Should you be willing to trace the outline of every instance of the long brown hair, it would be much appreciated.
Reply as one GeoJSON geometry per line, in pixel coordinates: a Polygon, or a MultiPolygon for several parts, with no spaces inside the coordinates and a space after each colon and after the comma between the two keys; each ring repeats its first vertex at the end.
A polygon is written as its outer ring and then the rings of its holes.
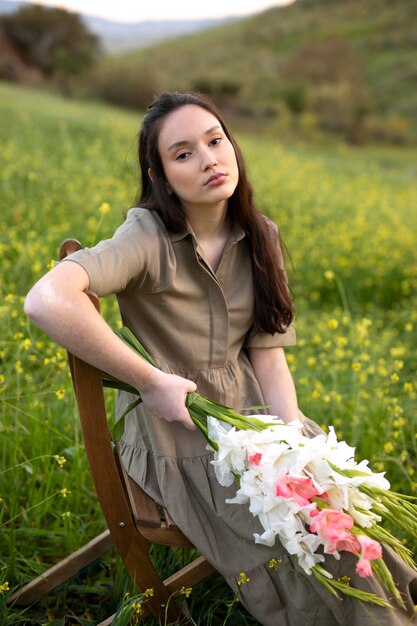
{"type": "Polygon", "coordinates": [[[186,105],[197,105],[207,110],[218,119],[235,152],[238,166],[239,176],[237,187],[228,202],[228,212],[232,221],[240,225],[246,233],[251,258],[255,299],[254,324],[256,332],[283,333],[292,321],[294,313],[292,299],[287,283],[283,265],[282,242],[279,235],[277,245],[273,240],[270,229],[264,215],[256,206],[251,185],[247,178],[246,167],[242,153],[213,102],[203,94],[168,92],[161,95],[151,103],[143,120],[139,134],[138,151],[141,174],[141,190],[137,199],[137,205],[157,212],[170,232],[179,232],[185,229],[186,223],[186,213],[176,193],[168,194],[166,180],[160,155],[158,149],[158,138],[165,117],[175,110],[186,105]],[[152,173],[152,182],[148,174],[149,168],[152,173]]]}

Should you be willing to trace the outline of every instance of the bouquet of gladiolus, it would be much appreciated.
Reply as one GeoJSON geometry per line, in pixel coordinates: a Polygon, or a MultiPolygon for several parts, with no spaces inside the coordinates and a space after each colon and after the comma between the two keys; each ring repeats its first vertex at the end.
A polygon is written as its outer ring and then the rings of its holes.
{"type": "MultiPolygon", "coordinates": [[[[323,433],[310,439],[301,433],[302,423],[297,421],[286,424],[276,417],[267,415],[245,416],[195,393],[189,393],[187,399],[187,406],[191,417],[206,437],[208,444],[214,451],[213,463],[218,481],[222,486],[238,485],[235,497],[226,501],[230,503],[248,504],[250,512],[259,519],[264,532],[253,536],[255,542],[273,547],[277,537],[288,552],[296,557],[301,568],[309,575],[313,575],[335,595],[341,592],[367,602],[390,607],[387,601],[375,595],[349,586],[340,580],[336,580],[321,564],[325,559],[324,554],[331,554],[338,560],[342,551],[351,552],[358,557],[356,572],[363,577],[376,574],[399,606],[405,606],[391,574],[383,560],[381,542],[390,546],[410,566],[417,571],[411,552],[403,543],[378,523],[386,520],[413,538],[417,537],[417,506],[414,502],[415,498],[393,492],[383,473],[373,473],[365,460],[358,463],[354,460],[354,449],[343,441],[338,441],[331,426],[327,435],[323,433]]],[[[117,439],[121,435],[125,415],[141,402],[139,391],[103,373],[103,385],[131,392],[139,396],[117,421],[113,436],[117,439]]],[[[117,332],[121,338],[151,364],[156,365],[135,336],[126,327],[117,332]]]]}

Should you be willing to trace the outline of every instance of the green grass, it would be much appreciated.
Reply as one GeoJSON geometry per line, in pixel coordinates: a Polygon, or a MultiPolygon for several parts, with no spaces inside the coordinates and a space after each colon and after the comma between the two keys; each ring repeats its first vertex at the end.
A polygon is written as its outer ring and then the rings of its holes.
{"type": "MultiPolygon", "coordinates": [[[[28,581],[105,529],[88,470],[64,352],[27,321],[21,308],[25,294],[56,258],[61,240],[73,235],[87,245],[111,234],[135,199],[137,180],[135,145],[140,116],[96,104],[62,100],[47,94],[0,84],[1,143],[0,162],[2,180],[0,240],[1,268],[0,479],[0,586],[7,581],[11,590],[28,581]]],[[[280,142],[279,129],[271,127],[268,137],[239,134],[260,207],[276,219],[293,260],[288,269],[297,305],[298,346],[287,351],[303,411],[321,424],[334,424],[339,435],[357,447],[359,457],[370,459],[372,469],[385,470],[394,488],[408,493],[416,492],[417,322],[417,193],[414,185],[417,150],[409,148],[352,149],[340,144],[318,145],[280,142]]],[[[6,589],[0,592],[0,621],[5,624],[93,624],[116,610],[130,586],[118,557],[111,553],[26,612],[5,607],[6,589]]],[[[233,596],[219,576],[213,576],[209,583],[196,586],[189,599],[194,621],[202,626],[221,626],[233,596]]],[[[188,558],[181,550],[167,557],[166,550],[154,551],[155,563],[169,573],[177,560],[188,558]]],[[[228,625],[254,624],[238,604],[232,606],[228,625]]],[[[103,300],[103,313],[112,325],[119,323],[114,299],[103,300]]],[[[110,411],[114,402],[110,394],[108,400],[110,411]]]]}

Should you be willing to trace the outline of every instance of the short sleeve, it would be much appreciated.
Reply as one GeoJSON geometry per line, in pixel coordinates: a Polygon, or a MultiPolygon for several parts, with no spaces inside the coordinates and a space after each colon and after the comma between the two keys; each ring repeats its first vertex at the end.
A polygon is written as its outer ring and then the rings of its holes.
{"type": "MultiPolygon", "coordinates": [[[[291,323],[284,333],[276,333],[272,334],[268,333],[257,333],[252,330],[248,334],[245,343],[245,348],[255,347],[256,348],[266,348],[292,346],[296,344],[296,332],[293,324],[291,323]]],[[[265,221],[267,222],[272,240],[277,248],[279,261],[281,267],[286,277],[284,265],[284,260],[279,240],[279,233],[277,225],[268,216],[264,215],[265,221]]]]}
{"type": "Polygon", "coordinates": [[[264,348],[283,347],[296,345],[296,333],[293,324],[291,324],[284,333],[276,333],[272,334],[266,333],[249,333],[245,342],[244,348],[264,348]]]}
{"type": "Polygon", "coordinates": [[[111,239],[102,241],[92,248],[85,248],[70,255],[61,262],[76,262],[84,268],[89,277],[89,289],[99,296],[105,296],[127,290],[143,289],[151,292],[160,290],[170,282],[175,266],[175,259],[167,233],[157,214],[144,209],[135,208],[129,210],[125,221],[116,231],[111,239]]]}

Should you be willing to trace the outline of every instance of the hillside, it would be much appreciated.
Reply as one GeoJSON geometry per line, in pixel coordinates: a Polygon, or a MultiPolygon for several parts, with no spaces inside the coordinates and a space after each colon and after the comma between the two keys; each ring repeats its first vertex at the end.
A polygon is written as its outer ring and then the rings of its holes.
{"type": "Polygon", "coordinates": [[[272,8],[255,16],[193,35],[185,36],[144,49],[110,57],[102,61],[99,75],[118,75],[120,82],[125,74],[134,72],[142,86],[146,77],[152,77],[152,91],[164,89],[201,89],[210,93],[224,104],[231,104],[234,108],[251,115],[276,116],[282,114],[282,103],[295,112],[321,110],[330,100],[343,117],[343,107],[349,105],[351,115],[360,115],[363,110],[382,117],[379,123],[384,124],[384,116],[396,116],[397,123],[415,133],[417,116],[417,61],[416,42],[417,4],[411,0],[296,0],[292,5],[272,8]]]}

